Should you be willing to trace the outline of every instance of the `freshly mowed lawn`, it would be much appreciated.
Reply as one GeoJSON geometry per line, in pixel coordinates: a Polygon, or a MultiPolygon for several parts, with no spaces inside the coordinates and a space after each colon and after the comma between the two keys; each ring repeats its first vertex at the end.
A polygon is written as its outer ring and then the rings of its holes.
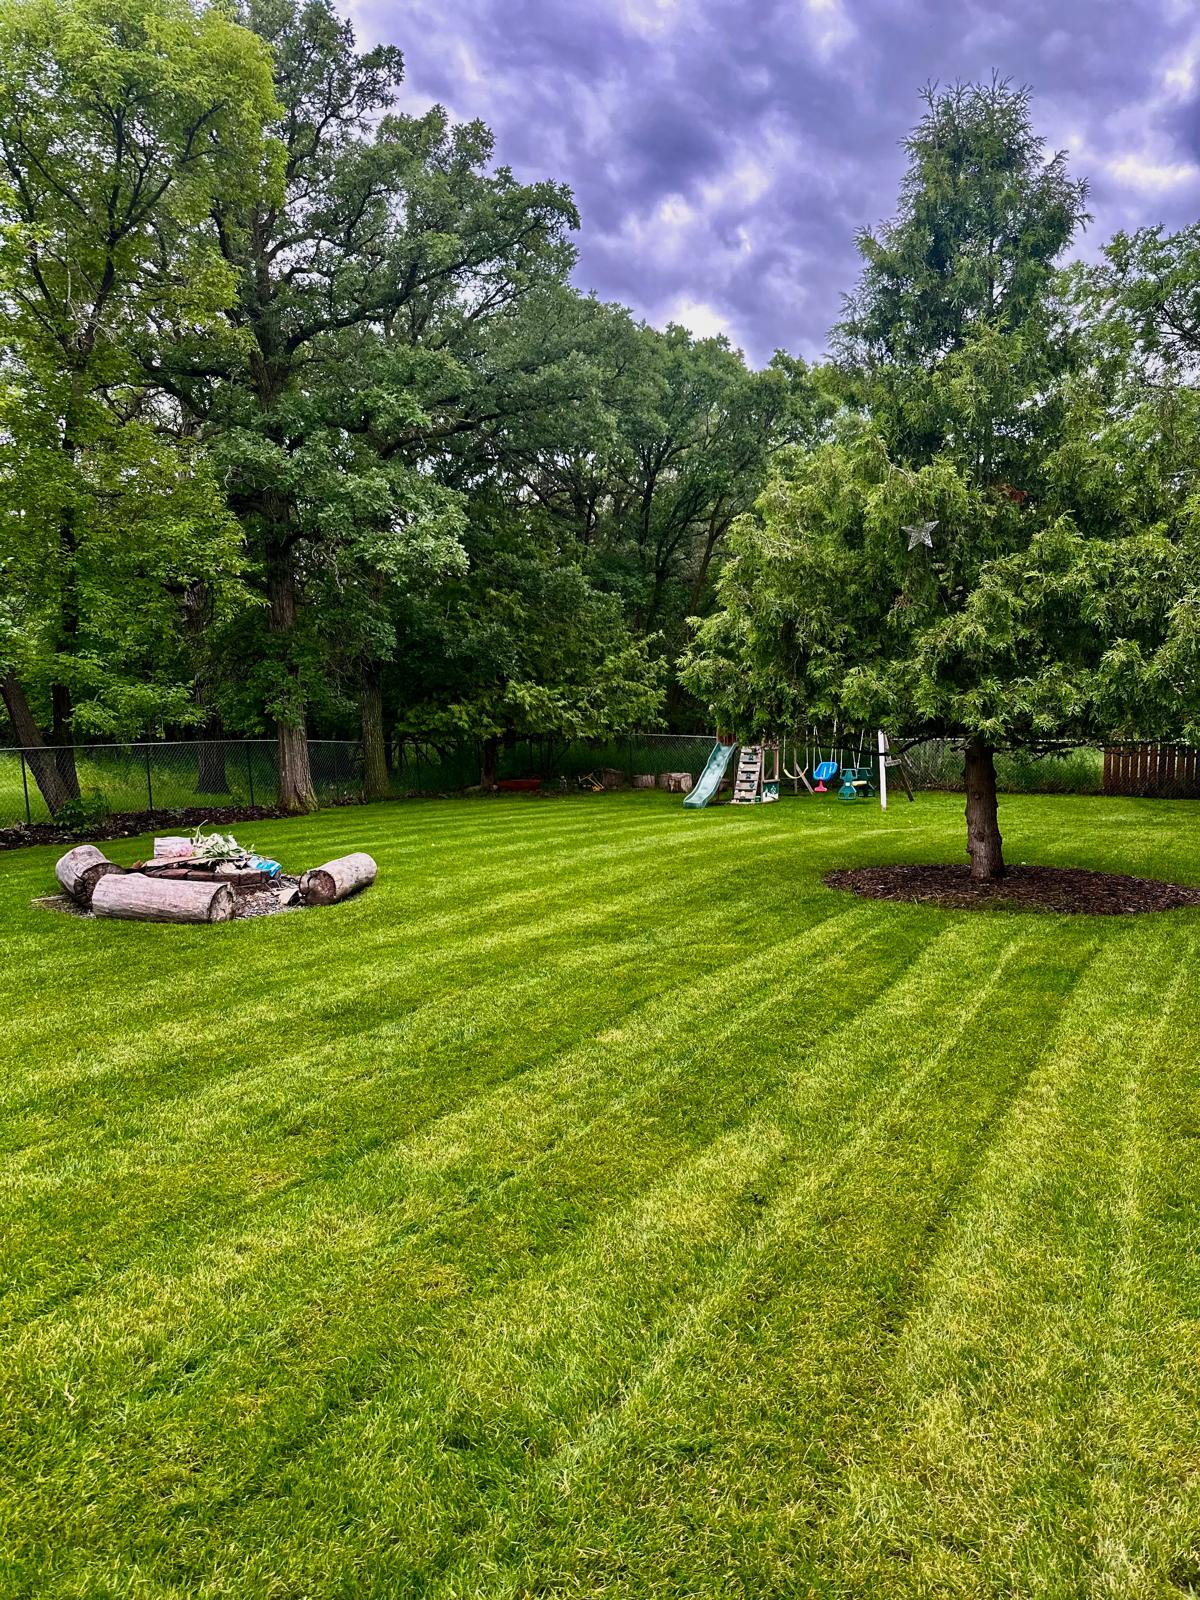
{"type": "MultiPolygon", "coordinates": [[[[374,891],[332,911],[205,929],[81,922],[30,908],[51,886],[54,849],[0,855],[3,1328],[0,1361],[0,1594],[43,1597],[864,1596],[1172,1597],[1200,1589],[1200,911],[1121,920],[959,913],[860,901],[820,885],[830,866],[962,858],[961,798],[933,796],[888,811],[804,802],[693,814],[656,794],[592,800],[404,803],[247,827],[250,842],[296,868],[365,846],[381,865],[374,891]]],[[[1010,858],[1200,880],[1200,809],[1186,804],[1019,798],[1002,807],[1010,858]]]]}

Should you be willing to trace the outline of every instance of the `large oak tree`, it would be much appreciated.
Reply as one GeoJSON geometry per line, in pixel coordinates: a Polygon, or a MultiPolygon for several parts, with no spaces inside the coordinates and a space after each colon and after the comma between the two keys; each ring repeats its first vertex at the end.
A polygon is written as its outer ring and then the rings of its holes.
{"type": "Polygon", "coordinates": [[[0,628],[0,686],[11,723],[52,811],[79,792],[72,746],[81,712],[92,729],[162,720],[174,694],[161,669],[177,664],[169,651],[146,650],[145,639],[162,638],[164,595],[180,596],[193,579],[219,580],[233,559],[224,511],[205,464],[161,433],[141,367],[151,324],[164,337],[183,327],[202,334],[235,291],[231,274],[200,226],[217,194],[238,195],[246,173],[264,169],[262,126],[274,107],[267,50],[219,8],[195,10],[183,0],[8,0],[0,9],[0,299],[3,515],[0,539],[7,602],[0,628]]]}
{"type": "Polygon", "coordinates": [[[383,574],[413,563],[429,547],[433,573],[446,569],[451,525],[443,499],[420,490],[446,437],[475,422],[469,366],[475,331],[545,279],[562,278],[573,258],[565,234],[577,221],[568,192],[553,183],[520,185],[507,168],[493,166],[491,136],[478,124],[451,126],[439,107],[418,118],[393,111],[403,60],[394,47],[358,52],[351,25],[337,16],[328,0],[248,0],[244,20],[271,47],[281,116],[273,129],[282,150],[283,189],[218,196],[212,208],[213,235],[239,286],[222,350],[209,339],[183,341],[157,375],[198,419],[229,488],[230,504],[243,526],[251,572],[266,605],[267,631],[242,668],[277,727],[281,805],[300,811],[315,806],[307,748],[307,710],[330,664],[308,596],[324,586],[330,561],[369,561],[373,543],[383,574]]]}

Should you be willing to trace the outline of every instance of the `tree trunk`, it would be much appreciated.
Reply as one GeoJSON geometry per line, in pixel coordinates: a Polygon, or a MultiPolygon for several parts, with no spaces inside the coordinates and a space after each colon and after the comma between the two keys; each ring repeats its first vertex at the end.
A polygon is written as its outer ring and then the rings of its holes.
{"type": "Polygon", "coordinates": [[[166,880],[135,872],[102,876],[93,889],[92,910],[98,916],[122,919],[164,922],[208,923],[230,920],[234,913],[234,891],[228,882],[198,882],[183,880],[166,880]]]}
{"type": "Polygon", "coordinates": [[[271,632],[281,641],[286,673],[291,680],[290,706],[277,720],[278,760],[278,804],[283,811],[304,814],[317,809],[317,799],[313,788],[304,713],[304,697],[297,670],[290,657],[296,613],[296,581],[291,547],[284,543],[274,543],[267,550],[268,606],[271,632]]]}
{"type": "Polygon", "coordinates": [[[293,813],[304,813],[316,811],[318,804],[312,782],[307,736],[304,727],[294,727],[280,720],[277,724],[278,763],[278,802],[281,810],[293,813]]]}
{"type": "Polygon", "coordinates": [[[360,690],[361,728],[363,760],[363,796],[367,799],[386,797],[390,792],[390,786],[384,733],[382,671],[379,662],[372,662],[363,668],[360,690]]]}
{"type": "Polygon", "coordinates": [[[70,690],[66,685],[56,683],[52,689],[53,723],[51,733],[51,742],[54,747],[54,757],[63,789],[68,799],[79,798],[80,792],[72,726],[73,705],[70,690]]]}
{"type": "Polygon", "coordinates": [[[224,733],[219,717],[211,716],[205,727],[205,737],[200,744],[198,755],[198,775],[197,792],[206,795],[224,795],[229,794],[224,733]]]}
{"type": "Polygon", "coordinates": [[[325,905],[335,903],[374,883],[378,868],[372,857],[363,852],[356,852],[305,872],[301,878],[299,887],[301,897],[306,905],[325,905]]]}
{"type": "Polygon", "coordinates": [[[90,906],[95,887],[100,878],[111,873],[120,873],[122,869],[107,859],[95,845],[82,845],[74,848],[61,858],[56,865],[56,876],[60,885],[69,897],[85,908],[90,906]]]}
{"type": "Polygon", "coordinates": [[[481,778],[481,787],[486,792],[493,792],[496,788],[499,748],[499,739],[494,735],[483,740],[481,778]]]}
{"type": "Polygon", "coordinates": [[[998,828],[996,779],[993,749],[980,736],[973,736],[967,743],[965,757],[966,812],[971,878],[979,880],[995,879],[1003,876],[1005,871],[1002,852],[1002,837],[998,828]]]}
{"type": "Polygon", "coordinates": [[[51,815],[56,815],[66,801],[78,796],[77,778],[73,790],[64,780],[55,753],[48,748],[35,720],[22,687],[14,675],[9,673],[0,682],[0,688],[17,743],[25,752],[27,763],[51,815]]]}
{"type": "MultiPolygon", "coordinates": [[[[59,527],[60,570],[59,631],[57,650],[60,656],[75,657],[78,647],[79,613],[77,587],[77,566],[76,507],[69,500],[62,511],[59,527]]],[[[80,798],[80,791],[74,745],[72,692],[66,683],[56,681],[52,686],[52,713],[51,744],[55,747],[54,756],[62,786],[68,799],[80,798]]],[[[76,468],[78,457],[75,434],[78,393],[76,379],[63,421],[61,448],[72,469],[76,468]]]]}
{"type": "Polygon", "coordinates": [[[729,518],[725,515],[723,502],[711,514],[706,532],[705,543],[701,559],[694,577],[689,596],[689,616],[698,614],[713,559],[717,546],[729,528],[729,518]]]}

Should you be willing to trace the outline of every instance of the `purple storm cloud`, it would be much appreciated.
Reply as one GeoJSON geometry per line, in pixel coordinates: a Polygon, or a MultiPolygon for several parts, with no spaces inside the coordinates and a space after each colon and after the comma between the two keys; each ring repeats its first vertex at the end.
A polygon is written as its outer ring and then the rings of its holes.
{"type": "Polygon", "coordinates": [[[576,284],[629,305],[657,326],[678,320],[700,335],[723,331],[757,363],[777,347],[817,356],[857,272],[854,233],[892,213],[904,159],[899,143],[920,112],[918,92],[926,82],[989,77],[993,69],[1033,88],[1036,125],[1051,147],[1068,149],[1073,173],[1090,178],[1093,222],[1080,248],[1089,255],[1116,229],[1161,221],[1176,228],[1200,215],[1200,8],[1191,0],[993,0],[582,0],[356,0],[351,9],[361,43],[397,43],[406,57],[403,106],[416,111],[437,100],[457,119],[482,118],[496,131],[497,158],[523,178],[549,177],[571,184],[582,215],[576,284]]]}

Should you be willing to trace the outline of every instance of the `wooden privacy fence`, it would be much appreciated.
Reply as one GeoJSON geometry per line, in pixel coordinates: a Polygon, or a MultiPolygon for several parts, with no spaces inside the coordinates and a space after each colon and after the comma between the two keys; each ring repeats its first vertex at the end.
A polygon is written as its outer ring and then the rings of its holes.
{"type": "Polygon", "coordinates": [[[1200,751],[1183,745],[1156,743],[1137,743],[1109,746],[1104,749],[1103,789],[1105,794],[1169,798],[1200,798],[1200,751]]]}

